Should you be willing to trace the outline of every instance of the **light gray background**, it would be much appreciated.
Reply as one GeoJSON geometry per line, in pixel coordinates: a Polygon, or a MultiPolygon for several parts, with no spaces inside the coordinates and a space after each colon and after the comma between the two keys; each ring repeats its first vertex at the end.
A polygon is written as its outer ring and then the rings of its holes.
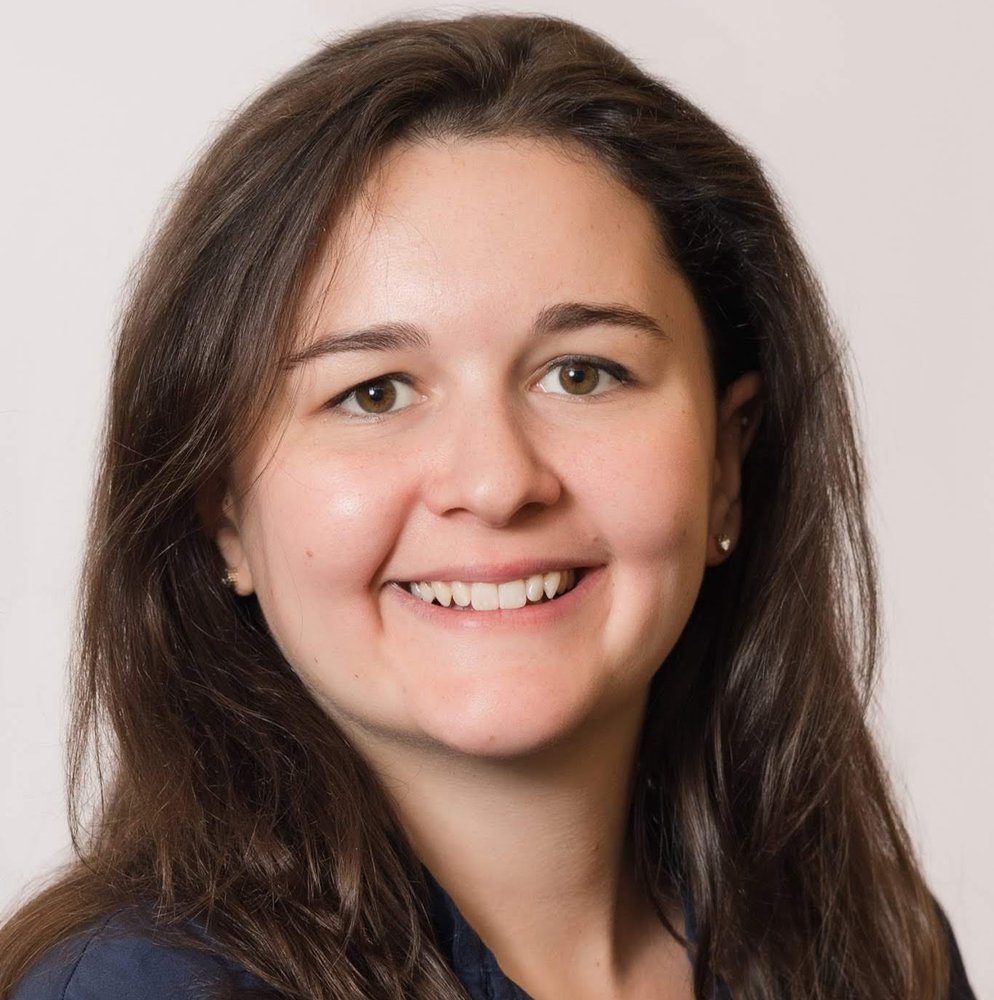
{"type": "MultiPolygon", "coordinates": [[[[990,322],[992,195],[990,5],[956,0],[942,7],[905,0],[723,0],[711,3],[572,0],[526,8],[569,16],[609,36],[648,69],[674,84],[757,151],[787,203],[851,345],[871,478],[871,510],[881,556],[887,646],[879,697],[881,738],[931,885],[951,916],[978,997],[994,996],[992,807],[994,590],[994,450],[991,445],[989,383],[994,364],[990,322]]],[[[335,33],[408,8],[353,0],[173,0],[168,5],[99,0],[87,4],[39,2],[8,12],[0,46],[2,247],[0,431],[0,911],[9,910],[67,850],[61,763],[65,668],[74,592],[115,318],[125,277],[154,219],[208,136],[245,97],[335,33]]]]}

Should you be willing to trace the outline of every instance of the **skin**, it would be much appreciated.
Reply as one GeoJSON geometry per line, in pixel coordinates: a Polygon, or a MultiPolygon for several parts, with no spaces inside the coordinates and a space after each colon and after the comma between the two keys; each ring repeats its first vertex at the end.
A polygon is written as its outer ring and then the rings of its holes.
{"type": "Polygon", "coordinates": [[[423,325],[430,346],[339,353],[307,362],[288,376],[283,409],[232,468],[215,539],[243,594],[256,593],[273,635],[314,696],[379,773],[417,851],[513,979],[536,998],[690,997],[690,964],[635,884],[625,832],[633,759],[650,683],[690,616],[706,567],[727,558],[715,536],[738,536],[740,473],[758,415],[759,377],[749,372],[716,399],[702,319],[685,280],[661,252],[650,209],[589,155],[531,139],[490,139],[395,146],[384,156],[315,272],[304,303],[301,348],[327,335],[389,320],[423,325]],[[523,559],[568,560],[598,569],[556,616],[513,627],[513,611],[470,628],[432,614],[390,581],[430,579],[438,566],[523,559]],[[540,309],[561,302],[622,304],[652,316],[667,336],[606,322],[550,335],[532,329],[540,309]],[[353,396],[337,409],[327,405],[352,387],[392,373],[404,373],[413,384],[379,383],[397,394],[393,410],[370,419],[353,396]],[[624,385],[599,369],[578,369],[594,391],[569,394],[553,364],[577,355],[622,365],[632,378],[624,385]]]}

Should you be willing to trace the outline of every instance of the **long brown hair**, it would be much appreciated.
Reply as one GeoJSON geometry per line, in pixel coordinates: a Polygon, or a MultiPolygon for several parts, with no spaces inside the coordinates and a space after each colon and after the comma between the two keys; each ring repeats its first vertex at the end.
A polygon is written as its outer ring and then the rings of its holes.
{"type": "Polygon", "coordinates": [[[864,475],[843,354],[819,288],[756,159],[706,115],[594,33],[555,17],[476,14],[458,19],[392,19],[334,41],[284,75],[235,116],[194,168],[138,270],[121,323],[81,595],[68,760],[71,830],[77,859],[0,930],[0,998],[48,946],[116,906],[146,900],[168,926],[202,918],[225,951],[272,986],[274,996],[320,998],[452,998],[465,996],[433,940],[420,866],[375,776],[306,691],[269,634],[255,598],[237,598],[219,584],[223,567],[203,518],[208,492],[272,406],[297,329],[297,309],[312,266],[379,155],[396,140],[520,135],[582,146],[653,207],[667,251],[688,280],[707,324],[718,390],[749,369],[763,374],[763,415],[743,471],[742,544],[722,566],[709,569],[685,631],[653,680],[631,815],[639,879],[661,913],[675,898],[690,897],[696,914],[695,990],[708,997],[720,975],[738,1000],[773,997],[939,1000],[949,981],[942,931],[866,724],[878,647],[875,557],[864,511],[864,475]]]}

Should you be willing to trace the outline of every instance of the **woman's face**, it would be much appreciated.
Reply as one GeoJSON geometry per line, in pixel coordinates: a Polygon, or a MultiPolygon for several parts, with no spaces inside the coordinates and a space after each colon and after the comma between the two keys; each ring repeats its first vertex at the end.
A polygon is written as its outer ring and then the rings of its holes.
{"type": "Polygon", "coordinates": [[[549,745],[616,711],[642,706],[652,675],[670,651],[690,615],[706,564],[724,558],[713,535],[736,536],[739,463],[745,446],[738,408],[759,389],[755,375],[744,377],[716,404],[703,323],[684,279],[662,258],[650,209],[591,159],[536,140],[485,140],[394,147],[373,174],[309,289],[299,364],[288,377],[286,411],[235,465],[217,542],[242,594],[254,593],[286,658],[330,715],[360,739],[420,744],[471,755],[512,756],[549,745]],[[569,570],[578,583],[555,599],[556,572],[569,570]],[[409,583],[442,584],[415,595],[409,583]]]}

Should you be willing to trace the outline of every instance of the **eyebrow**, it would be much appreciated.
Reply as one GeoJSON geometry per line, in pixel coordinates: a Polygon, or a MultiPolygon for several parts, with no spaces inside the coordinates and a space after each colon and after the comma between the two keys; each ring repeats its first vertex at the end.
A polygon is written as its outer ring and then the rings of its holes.
{"type": "MultiPolygon", "coordinates": [[[[426,350],[430,347],[430,337],[423,327],[408,322],[384,322],[360,329],[334,332],[321,338],[288,359],[285,367],[292,369],[318,359],[340,353],[355,351],[426,350]]],[[[623,304],[598,304],[574,302],[564,302],[543,308],[537,316],[532,330],[539,335],[553,335],[603,324],[627,327],[645,332],[663,341],[671,341],[671,336],[648,314],[623,304]]]]}

